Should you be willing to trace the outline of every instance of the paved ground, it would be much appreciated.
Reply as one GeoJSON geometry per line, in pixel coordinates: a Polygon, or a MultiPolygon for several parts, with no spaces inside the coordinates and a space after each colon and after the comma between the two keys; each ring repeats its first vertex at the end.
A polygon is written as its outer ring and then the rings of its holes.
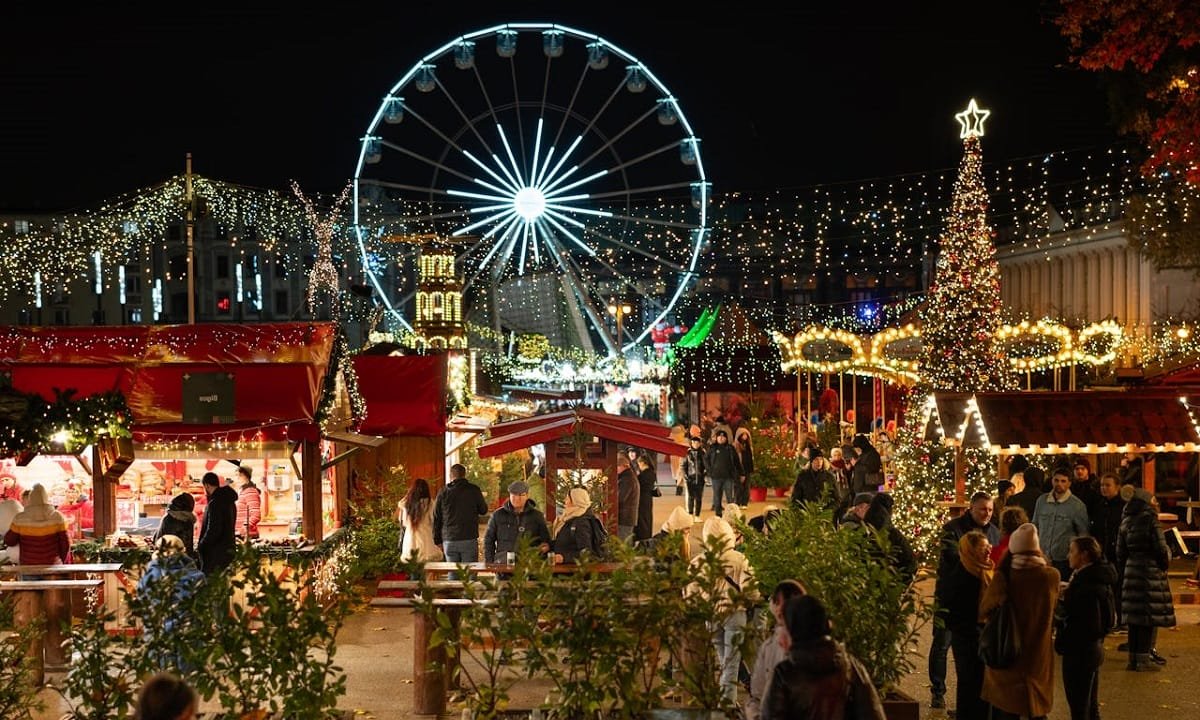
{"type": "MultiPolygon", "coordinates": [[[[366,608],[349,619],[339,636],[338,660],[348,676],[348,689],[340,707],[362,718],[397,719],[419,717],[412,714],[412,628],[410,610],[366,608]]],[[[1111,637],[1106,644],[1107,658],[1101,673],[1100,701],[1105,718],[1127,718],[1194,717],[1200,709],[1200,695],[1191,684],[1200,674],[1200,605],[1177,605],[1178,628],[1160,633],[1158,648],[1170,663],[1159,673],[1134,673],[1125,671],[1126,655],[1115,653],[1116,644],[1125,638],[1111,637]]],[[[918,669],[902,682],[902,689],[922,701],[922,718],[944,718],[945,713],[928,709],[929,692],[924,658],[930,640],[926,632],[916,652],[918,669]]],[[[527,682],[513,693],[513,707],[531,707],[543,697],[547,689],[543,683],[527,682]]],[[[663,485],[664,495],[655,500],[656,525],[661,523],[675,506],[684,500],[673,495],[673,489],[663,485]]],[[[1051,720],[1066,720],[1070,715],[1056,676],[1056,700],[1051,720]]],[[[45,694],[52,706],[34,720],[55,720],[67,709],[49,693],[45,694]]],[[[947,698],[953,699],[954,671],[951,658],[948,682],[951,688],[947,698]]],[[[761,513],[767,503],[753,503],[749,509],[750,516],[761,513]]],[[[1181,578],[1172,578],[1177,593],[1183,591],[1181,578]]],[[[1190,561],[1172,570],[1191,569],[1190,561]]],[[[779,504],[787,500],[770,498],[768,502],[779,504]]]]}

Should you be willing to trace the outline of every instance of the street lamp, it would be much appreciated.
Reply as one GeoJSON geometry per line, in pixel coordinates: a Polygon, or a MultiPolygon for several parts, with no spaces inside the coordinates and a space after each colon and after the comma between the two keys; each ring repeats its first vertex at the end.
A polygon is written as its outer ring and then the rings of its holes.
{"type": "Polygon", "coordinates": [[[620,302],[612,301],[608,306],[608,311],[615,316],[616,324],[616,338],[617,350],[620,355],[623,340],[622,337],[623,317],[631,312],[632,308],[629,304],[620,302]]]}

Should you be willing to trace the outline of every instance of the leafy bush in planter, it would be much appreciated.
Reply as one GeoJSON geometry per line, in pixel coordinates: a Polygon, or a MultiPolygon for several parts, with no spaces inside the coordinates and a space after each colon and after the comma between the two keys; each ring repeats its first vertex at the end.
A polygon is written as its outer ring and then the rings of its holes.
{"type": "Polygon", "coordinates": [[[759,586],[767,591],[784,579],[793,578],[802,582],[810,593],[822,599],[829,612],[836,636],[866,665],[876,685],[886,690],[892,687],[912,669],[911,649],[920,631],[932,616],[932,606],[887,563],[878,559],[888,552],[886,533],[874,539],[864,532],[836,527],[830,510],[813,505],[798,508],[790,505],[771,521],[769,534],[761,534],[744,527],[745,553],[754,570],[759,586]]]}
{"type": "Polygon", "coordinates": [[[0,718],[25,719],[31,718],[34,710],[41,710],[44,706],[37,699],[37,689],[33,684],[31,659],[25,653],[31,643],[41,643],[43,629],[40,623],[19,628],[14,625],[13,608],[14,602],[11,596],[0,596],[0,718]]]}

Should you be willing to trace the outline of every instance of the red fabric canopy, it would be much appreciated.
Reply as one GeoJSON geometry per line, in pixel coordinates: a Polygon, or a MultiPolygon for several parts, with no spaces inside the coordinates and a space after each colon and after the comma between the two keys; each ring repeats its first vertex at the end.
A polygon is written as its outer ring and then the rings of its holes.
{"type": "Polygon", "coordinates": [[[359,390],[366,403],[366,415],[356,431],[366,435],[397,436],[441,436],[446,430],[447,355],[440,354],[425,356],[403,356],[359,355],[354,358],[359,390]]]}
{"type": "Polygon", "coordinates": [[[207,324],[175,326],[81,327],[0,327],[0,368],[10,374],[13,388],[54,400],[56,390],[75,389],[77,398],[117,389],[124,395],[132,413],[135,439],[226,438],[254,437],[262,440],[315,439],[318,434],[314,419],[336,332],[334,323],[207,324]],[[231,424],[199,425],[182,423],[182,386],[185,373],[227,372],[234,376],[235,422],[231,424]]]}

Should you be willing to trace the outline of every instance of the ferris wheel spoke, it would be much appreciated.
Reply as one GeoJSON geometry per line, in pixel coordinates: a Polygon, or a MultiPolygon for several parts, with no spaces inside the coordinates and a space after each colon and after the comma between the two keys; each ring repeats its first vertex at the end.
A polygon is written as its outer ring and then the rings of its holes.
{"type": "Polygon", "coordinates": [[[645,186],[633,188],[589,194],[589,198],[593,199],[598,199],[614,197],[621,197],[657,193],[667,190],[684,189],[690,190],[693,183],[687,181],[683,182],[650,186],[645,186]]]}
{"type": "Polygon", "coordinates": [[[444,220],[458,218],[462,218],[468,215],[468,211],[464,209],[458,209],[450,211],[420,215],[405,215],[399,218],[399,222],[406,223],[425,222],[439,220],[444,220]]]}
{"type": "MultiPolygon", "coordinates": [[[[557,163],[554,168],[549,174],[545,176],[544,180],[552,182],[555,177],[562,166],[578,146],[583,139],[583,135],[581,133],[564,153],[557,163]]],[[[567,172],[568,176],[573,170],[567,172]]]]}
{"type": "MultiPolygon", "coordinates": [[[[574,270],[578,277],[582,278],[586,273],[573,256],[566,254],[565,260],[574,270]]],[[[617,275],[619,280],[628,285],[640,296],[644,296],[644,293],[634,284],[630,282],[610,267],[606,266],[617,275]]],[[[625,335],[630,336],[628,328],[625,328],[625,335]]],[[[624,343],[622,339],[618,337],[618,344],[624,343]]],[[[604,263],[597,258],[597,262],[603,265],[604,263]]]]}
{"type": "Polygon", "coordinates": [[[525,220],[521,232],[522,237],[521,242],[521,247],[519,256],[518,271],[518,275],[524,275],[527,250],[530,243],[530,238],[532,227],[530,221],[525,220]]]}
{"type": "MultiPolygon", "coordinates": [[[[444,96],[459,115],[462,120],[479,142],[481,146],[490,153],[494,154],[492,148],[479,131],[475,124],[467,116],[453,96],[439,78],[436,81],[444,96]]],[[[494,111],[492,112],[493,118],[495,117],[494,111]]]]}
{"type": "Polygon", "coordinates": [[[591,256],[596,256],[596,251],[555,219],[552,215],[547,214],[542,216],[546,221],[560,232],[570,239],[591,256]]]}
{"type": "Polygon", "coordinates": [[[696,230],[698,225],[676,221],[662,220],[653,218],[612,213],[610,217],[615,220],[623,220],[633,222],[672,228],[691,230],[696,230]]]}
{"type": "MultiPolygon", "coordinates": [[[[539,116],[536,129],[534,149],[530,165],[529,172],[530,184],[536,186],[536,181],[535,177],[538,169],[538,159],[541,144],[543,127],[543,117],[539,116]]],[[[544,108],[545,99],[543,96],[543,112],[544,108]]]]}
{"type": "Polygon", "coordinates": [[[581,166],[577,164],[571,171],[565,174],[549,186],[543,190],[543,195],[548,199],[554,198],[555,194],[565,192],[579,186],[603,176],[609,172],[608,170],[601,170],[571,184],[559,188],[554,192],[550,192],[553,188],[564,180],[573,172],[581,166]]]}
{"type": "Polygon", "coordinates": [[[607,350],[611,353],[617,352],[616,346],[604,330],[605,326],[592,298],[585,289],[585,285],[575,271],[563,258],[570,256],[548,235],[546,241],[563,275],[575,296],[580,306],[589,317],[601,338],[607,350]]]}
{"type": "Polygon", "coordinates": [[[599,239],[610,244],[640,255],[659,264],[667,267],[675,271],[682,272],[686,269],[683,266],[673,262],[651,252],[620,240],[601,232],[593,227],[580,224],[585,234],[594,236],[599,239]]]}
{"type": "Polygon", "coordinates": [[[511,214],[515,215],[515,211],[510,207],[506,207],[504,210],[467,226],[454,231],[450,234],[453,238],[467,233],[474,229],[493,222],[505,217],[511,214]]]}
{"type": "Polygon", "coordinates": [[[417,152],[388,141],[383,141],[381,145],[436,168],[442,171],[469,181],[472,178],[464,173],[423,155],[417,152]]]}
{"type": "Polygon", "coordinates": [[[569,205],[562,205],[555,203],[546,202],[545,207],[549,210],[555,210],[561,212],[576,212],[587,215],[607,218],[612,217],[612,213],[608,211],[597,210],[569,205]]]}
{"type": "Polygon", "coordinates": [[[551,145],[544,159],[542,167],[538,171],[535,167],[536,172],[532,184],[532,185],[538,188],[541,184],[547,168],[554,154],[556,147],[557,146],[551,145]]]}
{"type": "MultiPolygon", "coordinates": [[[[441,139],[447,145],[461,152],[487,172],[493,175],[498,181],[503,182],[499,177],[467,150],[459,145],[456,141],[448,136],[416,111],[410,106],[405,104],[405,112],[415,118],[423,125],[441,139]]],[[[489,153],[495,154],[476,129],[475,135],[479,138],[482,145],[489,153]]],[[[454,173],[462,177],[461,173],[454,173]]],[[[475,126],[471,125],[473,131],[475,126]]]]}
{"type": "Polygon", "coordinates": [[[511,195],[502,195],[496,196],[470,192],[461,190],[449,189],[446,194],[453,196],[493,201],[511,201],[511,195]]]}
{"type": "MultiPolygon", "coordinates": [[[[500,176],[486,164],[477,158],[467,150],[460,150],[465,156],[486,172],[511,193],[516,193],[519,188],[509,180],[506,180],[500,176]]],[[[500,169],[504,170],[502,164],[500,169]]],[[[496,158],[494,154],[491,157],[496,158]]]]}
{"type": "Polygon", "coordinates": [[[596,262],[607,270],[623,284],[631,289],[655,309],[661,309],[661,305],[659,301],[645,292],[643,288],[629,278],[614,267],[597,256],[596,262]]]}
{"type": "MultiPolygon", "coordinates": [[[[512,82],[514,103],[513,104],[518,139],[521,144],[523,158],[524,156],[524,142],[523,121],[520,110],[521,105],[518,87],[518,80],[514,55],[510,60],[510,71],[512,82]]],[[[551,61],[548,56],[547,62],[551,61]]],[[[516,164],[514,160],[514,168],[516,164]]]]}
{"type": "Polygon", "coordinates": [[[464,290],[472,286],[478,277],[486,270],[489,262],[499,249],[504,245],[506,240],[514,225],[521,219],[515,213],[512,218],[503,223],[499,223],[481,238],[481,242],[502,228],[504,228],[503,232],[500,237],[478,265],[476,271],[467,282],[464,286],[464,290]]]}
{"type": "Polygon", "coordinates": [[[628,124],[620,131],[608,139],[606,143],[597,148],[593,153],[580,162],[580,165],[586,165],[602,153],[606,151],[610,148],[619,140],[651,116],[657,113],[657,107],[652,107],[628,124]]]}
{"type": "Polygon", "coordinates": [[[566,110],[562,114],[558,129],[555,134],[554,140],[554,144],[557,145],[561,139],[568,120],[573,114],[575,104],[590,69],[588,62],[584,61],[582,71],[577,81],[566,110]]]}
{"type": "Polygon", "coordinates": [[[609,173],[614,173],[625,170],[647,161],[667,152],[677,149],[681,143],[677,142],[672,142],[650,151],[639,156],[620,163],[607,169],[609,173]]]}

